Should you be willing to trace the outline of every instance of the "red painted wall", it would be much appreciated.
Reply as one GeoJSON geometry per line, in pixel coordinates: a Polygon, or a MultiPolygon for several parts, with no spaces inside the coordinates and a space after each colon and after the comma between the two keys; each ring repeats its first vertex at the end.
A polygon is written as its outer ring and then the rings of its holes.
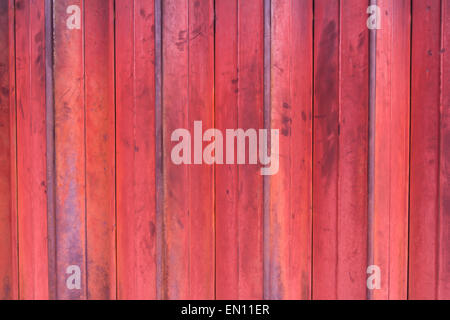
{"type": "Polygon", "coordinates": [[[450,0],[71,0],[0,0],[0,299],[450,299],[450,59],[450,0]],[[272,176],[260,175],[261,164],[176,165],[171,161],[172,131],[183,127],[194,133],[194,121],[201,121],[205,129],[279,129],[279,172],[272,176]],[[380,267],[380,289],[367,289],[367,269],[371,264],[380,267]],[[369,30],[370,4],[379,6],[380,29],[369,30]]]}

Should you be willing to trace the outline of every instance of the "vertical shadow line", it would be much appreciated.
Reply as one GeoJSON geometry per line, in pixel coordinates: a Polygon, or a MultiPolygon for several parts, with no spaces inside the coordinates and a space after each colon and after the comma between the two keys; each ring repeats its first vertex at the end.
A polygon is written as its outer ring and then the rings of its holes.
{"type": "Polygon", "coordinates": [[[47,191],[47,222],[48,244],[48,274],[49,298],[53,300],[57,298],[56,279],[57,279],[56,256],[56,227],[55,204],[55,180],[56,176],[55,169],[55,130],[54,107],[53,57],[53,38],[54,34],[53,25],[53,0],[45,0],[45,69],[46,73],[45,77],[46,131],[46,147],[47,191]]]}
{"type": "MultiPolygon", "coordinates": [[[[369,111],[368,154],[368,189],[367,228],[368,232],[367,247],[367,266],[373,265],[374,261],[374,227],[375,205],[375,195],[374,191],[375,185],[375,146],[376,124],[376,48],[377,29],[370,29],[369,32],[369,111]]],[[[367,300],[373,300],[373,292],[367,287],[367,300]]],[[[369,6],[377,5],[377,0],[369,0],[369,6]]],[[[377,23],[379,18],[378,11],[376,11],[377,23]]]]}
{"type": "Polygon", "coordinates": [[[164,197],[163,190],[163,136],[162,88],[162,0],[155,0],[155,22],[155,36],[155,122],[155,158],[156,208],[156,226],[157,230],[156,235],[156,295],[157,299],[163,299],[165,295],[164,282],[163,284],[164,262],[163,258],[164,248],[164,225],[163,221],[164,217],[163,206],[164,197]]]}
{"type": "MultiPolygon", "coordinates": [[[[263,117],[264,129],[267,129],[270,133],[271,125],[271,46],[271,0],[264,0],[264,76],[263,117]]],[[[270,276],[270,212],[270,176],[263,176],[263,299],[271,299],[270,276]]],[[[268,145],[271,146],[271,135],[268,133],[268,145]]]]}

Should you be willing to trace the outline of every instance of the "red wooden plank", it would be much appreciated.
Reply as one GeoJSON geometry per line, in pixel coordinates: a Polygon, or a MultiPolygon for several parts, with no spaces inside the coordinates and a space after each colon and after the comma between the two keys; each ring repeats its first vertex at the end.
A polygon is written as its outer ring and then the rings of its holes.
{"type": "Polygon", "coordinates": [[[86,280],[86,232],[85,228],[86,216],[85,177],[85,121],[84,70],[84,32],[83,1],[63,0],[54,2],[54,70],[55,104],[55,142],[56,164],[56,219],[57,299],[85,299],[87,295],[86,280]],[[79,287],[77,279],[79,274],[80,280],[79,287]]]}
{"type": "Polygon", "coordinates": [[[377,2],[381,10],[381,29],[377,31],[376,97],[375,174],[375,190],[374,238],[373,243],[374,251],[373,264],[381,268],[381,289],[373,291],[373,299],[407,299],[408,231],[409,159],[409,124],[410,114],[409,110],[410,92],[410,37],[411,25],[410,16],[411,4],[409,0],[392,1],[381,0],[377,2]]]}
{"type": "Polygon", "coordinates": [[[412,4],[413,8],[413,21],[411,85],[411,149],[410,210],[410,247],[409,298],[414,299],[438,299],[439,265],[439,176],[440,172],[439,165],[440,106],[441,38],[441,12],[440,1],[427,0],[421,1],[414,0],[412,4]]]}
{"type": "Polygon", "coordinates": [[[450,209],[450,54],[449,50],[450,46],[450,0],[443,0],[442,5],[441,32],[442,36],[441,43],[441,101],[440,148],[440,190],[439,235],[439,278],[437,292],[437,299],[450,299],[450,219],[449,215],[450,209]]]}
{"type": "MultiPolygon", "coordinates": [[[[262,177],[258,165],[232,165],[216,166],[216,256],[216,298],[221,299],[261,299],[263,295],[263,242],[262,235],[263,219],[262,215],[263,193],[262,177]]],[[[263,1],[252,0],[235,2],[216,2],[216,85],[215,89],[216,105],[216,127],[223,132],[227,129],[259,129],[263,127],[263,1]]]]}
{"type": "MultiPolygon", "coordinates": [[[[239,191],[238,186],[238,170],[236,165],[217,165],[215,169],[216,181],[215,187],[216,191],[216,299],[239,299],[241,290],[239,263],[238,215],[237,207],[239,191]]],[[[238,95],[238,28],[237,24],[238,18],[238,1],[217,1],[215,9],[216,13],[215,54],[215,127],[223,132],[228,128],[233,128],[237,127],[238,111],[237,105],[238,95]]]]}
{"type": "Polygon", "coordinates": [[[117,19],[116,24],[117,112],[117,222],[118,226],[117,243],[118,299],[156,299],[156,230],[155,211],[156,207],[155,180],[155,97],[154,64],[154,2],[142,0],[129,1],[123,0],[116,2],[117,19]]]}
{"type": "Polygon", "coordinates": [[[338,189],[338,159],[339,139],[338,135],[339,109],[339,7],[337,2],[315,0],[314,34],[314,59],[315,63],[314,78],[314,131],[313,152],[314,156],[313,169],[313,267],[313,298],[326,299],[337,298],[337,274],[336,270],[337,258],[337,230],[336,225],[338,213],[337,209],[338,189]]]}
{"type": "Polygon", "coordinates": [[[412,84],[411,156],[410,247],[410,279],[409,294],[411,299],[449,299],[450,295],[448,260],[449,243],[448,216],[449,201],[448,192],[449,161],[448,146],[449,137],[448,128],[449,118],[448,75],[450,71],[448,54],[445,48],[449,43],[448,37],[450,22],[449,13],[450,1],[413,1],[413,8],[412,84]]]}
{"type": "MultiPolygon", "coordinates": [[[[263,52],[263,32],[264,14],[263,1],[252,0],[238,3],[238,88],[238,110],[237,127],[245,130],[253,128],[258,129],[263,127],[263,65],[264,61],[263,52]]],[[[259,166],[249,165],[240,165],[238,171],[238,188],[239,196],[237,206],[239,218],[238,230],[239,234],[239,261],[238,265],[240,272],[240,299],[261,299],[263,294],[263,245],[262,241],[263,217],[263,199],[262,195],[263,181],[259,166]]]]}
{"type": "Polygon", "coordinates": [[[183,299],[189,297],[189,287],[190,283],[189,272],[189,236],[190,228],[188,212],[188,196],[189,192],[188,185],[189,181],[187,165],[177,166],[171,162],[170,153],[166,151],[172,149],[172,143],[170,137],[173,131],[179,128],[186,128],[188,124],[188,28],[188,1],[167,0],[163,4],[162,10],[163,16],[162,38],[163,72],[162,80],[163,112],[163,167],[163,186],[164,202],[163,206],[164,218],[163,227],[165,231],[163,240],[164,244],[164,274],[162,295],[164,299],[171,298],[183,299]]]}
{"type": "Polygon", "coordinates": [[[279,129],[279,172],[270,177],[269,250],[269,278],[267,299],[310,299],[311,295],[312,195],[312,49],[313,42],[312,35],[312,1],[292,1],[272,0],[271,35],[271,129],[279,129]]]}
{"type": "Polygon", "coordinates": [[[14,51],[14,0],[7,1],[1,1],[0,6],[0,114],[0,232],[1,236],[0,247],[0,300],[18,299],[17,251],[16,188],[16,153],[15,144],[16,136],[15,132],[16,128],[15,107],[15,73],[14,64],[15,60],[14,51]]]}
{"type": "Polygon", "coordinates": [[[337,237],[338,255],[337,271],[338,275],[338,299],[364,299],[366,294],[367,238],[367,191],[368,123],[368,87],[369,71],[368,42],[369,34],[366,23],[368,17],[360,13],[367,11],[367,4],[358,0],[341,1],[340,16],[341,31],[340,42],[340,108],[338,133],[339,137],[339,153],[338,212],[337,237]]]}
{"type": "MultiPolygon", "coordinates": [[[[190,240],[189,257],[190,255],[189,270],[190,284],[189,295],[190,299],[213,299],[215,295],[215,226],[214,203],[214,166],[205,164],[199,165],[190,166],[188,190],[192,190],[189,195],[190,240]]],[[[188,127],[193,134],[194,131],[194,121],[202,120],[204,130],[214,127],[214,0],[190,1],[188,5],[188,29],[187,33],[188,57],[188,127]]]]}
{"type": "Polygon", "coordinates": [[[85,19],[86,37],[85,41],[86,107],[86,165],[87,255],[88,291],[88,299],[114,299],[116,295],[115,218],[115,147],[114,62],[114,0],[88,0],[85,5],[85,19]]]}
{"type": "Polygon", "coordinates": [[[212,0],[196,1],[169,0],[163,3],[163,97],[164,155],[164,227],[165,233],[164,282],[163,297],[173,299],[187,298],[196,299],[214,299],[214,204],[213,165],[175,165],[171,160],[171,151],[174,144],[171,140],[172,132],[180,127],[190,130],[193,139],[194,121],[202,121],[204,130],[213,127],[213,107],[214,47],[213,43],[214,27],[214,9],[212,0]]]}
{"type": "Polygon", "coordinates": [[[363,14],[367,8],[367,3],[355,0],[340,2],[317,0],[315,4],[316,17],[315,22],[315,94],[314,161],[313,186],[314,190],[313,249],[313,293],[315,299],[366,299],[367,226],[367,158],[368,112],[368,30],[366,24],[367,17],[363,14]]]}
{"type": "Polygon", "coordinates": [[[19,270],[19,290],[21,299],[47,299],[49,295],[48,288],[47,229],[46,164],[46,124],[45,85],[45,34],[44,1],[16,1],[16,18],[15,22],[16,30],[16,59],[17,129],[18,211],[19,270]]]}

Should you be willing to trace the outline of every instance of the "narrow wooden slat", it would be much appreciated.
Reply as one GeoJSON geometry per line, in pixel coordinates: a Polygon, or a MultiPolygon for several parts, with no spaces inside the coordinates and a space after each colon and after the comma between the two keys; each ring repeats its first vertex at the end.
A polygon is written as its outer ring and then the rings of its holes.
{"type": "Polygon", "coordinates": [[[367,17],[363,14],[367,8],[367,3],[355,0],[336,2],[317,0],[315,8],[316,12],[315,27],[315,103],[314,146],[314,180],[313,259],[313,293],[315,299],[366,299],[367,226],[367,165],[368,123],[368,30],[366,24],[367,17]]]}
{"type": "MultiPolygon", "coordinates": [[[[263,239],[262,235],[263,221],[263,181],[258,165],[228,165],[216,167],[216,243],[217,265],[216,278],[218,299],[261,299],[263,295],[263,239]]],[[[216,2],[216,104],[216,127],[224,133],[226,129],[263,129],[263,78],[264,64],[263,53],[263,1],[253,0],[224,3],[216,2]]]]}
{"type": "MultiPolygon", "coordinates": [[[[188,210],[190,230],[190,242],[189,253],[190,259],[188,272],[190,278],[189,299],[213,299],[215,295],[215,241],[214,190],[214,165],[203,164],[190,166],[188,187],[189,193],[189,206],[188,210]]],[[[203,131],[214,127],[214,0],[190,0],[188,4],[188,29],[187,33],[188,65],[188,127],[191,133],[194,133],[194,121],[202,121],[203,131]]]]}
{"type": "MultiPolygon", "coordinates": [[[[238,109],[237,128],[248,129],[258,129],[263,127],[263,72],[264,68],[263,49],[263,1],[252,0],[238,3],[238,89],[238,109]]],[[[238,195],[237,212],[239,221],[238,226],[239,252],[240,288],[239,299],[261,299],[263,294],[263,249],[262,236],[263,220],[262,195],[263,181],[259,166],[247,164],[238,166],[238,195]]]]}
{"type": "Polygon", "coordinates": [[[338,232],[336,226],[338,212],[337,208],[338,192],[338,161],[339,139],[338,133],[339,117],[339,9],[337,1],[331,3],[325,0],[315,0],[314,34],[314,130],[313,153],[314,157],[313,168],[313,278],[313,299],[332,299],[338,297],[337,282],[337,264],[338,250],[337,246],[338,232]]]}
{"type": "Polygon", "coordinates": [[[84,70],[84,6],[84,2],[80,0],[54,1],[54,66],[55,122],[56,182],[56,223],[57,299],[83,299],[87,298],[86,249],[86,234],[85,159],[85,121],[84,70]],[[77,271],[80,271],[80,289],[77,288],[77,271]]]}
{"type": "Polygon", "coordinates": [[[438,299],[439,267],[439,192],[440,180],[439,157],[440,143],[439,139],[440,131],[440,108],[441,42],[441,1],[427,0],[413,0],[412,6],[413,10],[411,89],[411,148],[410,209],[409,290],[409,299],[438,299]]]}
{"type": "Polygon", "coordinates": [[[86,105],[86,181],[87,247],[88,299],[114,299],[116,295],[115,218],[115,133],[114,74],[114,0],[88,0],[85,5],[85,23],[86,37],[85,41],[86,105]]]}
{"type": "Polygon", "coordinates": [[[14,66],[15,62],[14,41],[14,0],[0,2],[0,232],[1,236],[0,247],[0,300],[18,299],[17,249],[16,186],[16,147],[15,92],[15,70],[14,66]]]}
{"type": "Polygon", "coordinates": [[[450,299],[450,219],[449,215],[450,209],[450,48],[450,0],[442,0],[442,14],[441,24],[442,31],[441,48],[440,52],[441,56],[441,98],[440,151],[440,206],[439,219],[440,223],[439,230],[439,278],[437,294],[437,299],[450,299]]]}
{"type": "Polygon", "coordinates": [[[181,128],[189,129],[194,139],[194,121],[202,121],[204,130],[213,126],[214,47],[213,43],[214,27],[213,21],[214,15],[213,1],[209,0],[198,1],[171,0],[163,2],[163,42],[163,98],[164,174],[164,228],[165,232],[164,267],[164,288],[163,297],[173,299],[189,298],[194,299],[214,299],[214,202],[213,165],[175,165],[171,160],[171,151],[174,144],[171,141],[171,135],[174,130],[181,128]]]}
{"type": "Polygon", "coordinates": [[[409,0],[392,1],[378,0],[377,3],[381,10],[381,29],[377,31],[376,99],[375,172],[375,190],[374,237],[373,241],[374,251],[373,264],[381,268],[381,288],[373,291],[373,299],[407,299],[408,233],[409,158],[410,80],[410,39],[411,25],[410,16],[411,4],[409,0]]]}
{"type": "Polygon", "coordinates": [[[117,114],[116,118],[117,162],[117,251],[118,299],[156,299],[156,222],[155,212],[156,208],[155,177],[155,111],[154,42],[154,2],[142,0],[121,0],[116,2],[116,70],[117,114]]]}
{"type": "MultiPolygon", "coordinates": [[[[238,167],[234,165],[216,165],[215,177],[216,203],[216,299],[239,299],[241,290],[239,260],[239,250],[238,227],[239,215],[237,210],[238,196],[238,167]]],[[[217,1],[215,9],[216,15],[215,52],[215,127],[223,132],[227,129],[237,128],[238,110],[237,106],[238,94],[238,28],[237,24],[238,18],[238,0],[233,1],[217,1]]]]}
{"type": "Polygon", "coordinates": [[[280,133],[279,172],[270,177],[270,198],[269,273],[267,299],[310,299],[311,295],[312,193],[312,29],[313,1],[288,1],[272,0],[271,35],[271,130],[278,129],[280,133]]]}
{"type": "Polygon", "coordinates": [[[162,297],[165,299],[170,298],[181,299],[189,297],[189,286],[190,282],[189,271],[189,234],[190,230],[188,204],[189,182],[187,165],[178,166],[171,162],[170,152],[172,145],[170,138],[173,131],[179,128],[188,128],[188,37],[188,1],[170,0],[163,2],[162,13],[162,47],[163,73],[162,77],[163,117],[163,184],[164,202],[163,206],[164,218],[163,224],[164,232],[164,267],[163,272],[164,276],[162,297]]]}
{"type": "Polygon", "coordinates": [[[45,59],[45,34],[44,1],[16,1],[16,60],[17,126],[18,216],[19,267],[19,290],[21,299],[45,299],[49,298],[48,285],[47,234],[46,157],[46,127],[45,76],[46,72],[45,59]]]}
{"type": "Polygon", "coordinates": [[[341,16],[340,57],[341,61],[340,70],[340,89],[339,154],[338,211],[338,235],[337,244],[339,249],[338,254],[338,298],[343,299],[366,299],[367,233],[367,199],[368,191],[367,186],[368,158],[368,107],[369,57],[368,52],[369,34],[366,23],[367,16],[360,14],[367,10],[367,4],[358,0],[341,1],[341,16]]]}

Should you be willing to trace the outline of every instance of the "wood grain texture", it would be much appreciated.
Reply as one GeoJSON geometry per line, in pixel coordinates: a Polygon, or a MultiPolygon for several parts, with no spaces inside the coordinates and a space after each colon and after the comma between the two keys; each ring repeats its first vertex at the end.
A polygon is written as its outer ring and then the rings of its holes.
{"type": "Polygon", "coordinates": [[[393,1],[382,0],[377,2],[381,10],[381,29],[377,30],[376,93],[375,178],[375,190],[374,238],[373,243],[374,251],[373,264],[379,266],[381,270],[381,289],[373,291],[373,299],[407,299],[408,233],[409,161],[409,137],[410,101],[410,60],[411,4],[409,0],[393,1]]]}
{"type": "Polygon", "coordinates": [[[117,110],[116,123],[117,155],[117,249],[118,299],[156,299],[156,223],[155,212],[156,208],[155,177],[155,88],[154,65],[154,2],[142,0],[128,1],[122,0],[116,2],[116,44],[117,110]]]}
{"type": "Polygon", "coordinates": [[[409,294],[411,299],[432,299],[437,298],[438,237],[436,233],[438,229],[439,195],[439,139],[440,117],[440,38],[441,33],[440,18],[441,14],[440,1],[431,1],[413,1],[413,22],[411,86],[411,150],[410,243],[410,257],[409,294]]]}
{"type": "Polygon", "coordinates": [[[16,1],[15,21],[16,31],[16,83],[17,105],[17,169],[18,199],[18,231],[19,253],[19,290],[21,299],[48,299],[48,281],[47,240],[47,207],[46,184],[46,119],[45,96],[45,38],[44,1],[16,1]]]}
{"type": "Polygon", "coordinates": [[[368,8],[366,3],[359,1],[347,1],[343,2],[315,1],[315,54],[314,161],[313,186],[314,190],[313,249],[313,299],[366,299],[367,226],[367,164],[368,114],[368,30],[366,24],[366,16],[360,14],[368,8]]]}
{"type": "MultiPolygon", "coordinates": [[[[263,182],[258,165],[216,165],[216,264],[217,299],[263,299],[263,182]]],[[[216,127],[224,132],[228,129],[263,129],[263,73],[264,69],[263,48],[263,1],[252,0],[250,1],[231,1],[227,3],[216,3],[216,90],[216,127]]]]}
{"type": "Polygon", "coordinates": [[[270,177],[269,222],[269,252],[264,253],[269,255],[268,275],[269,282],[265,284],[266,298],[273,299],[311,299],[312,196],[312,42],[312,27],[313,1],[282,1],[276,0],[271,2],[272,7],[271,14],[271,129],[278,129],[280,133],[279,172],[270,177]]]}
{"type": "Polygon", "coordinates": [[[449,239],[450,181],[450,65],[449,60],[450,0],[218,0],[0,0],[0,299],[450,299],[449,239]],[[249,164],[250,153],[246,151],[246,164],[237,164],[235,144],[233,163],[204,163],[202,150],[217,139],[194,144],[211,127],[221,130],[226,147],[226,129],[279,129],[279,170],[274,176],[261,176],[262,164],[249,164]],[[191,164],[176,165],[171,158],[173,148],[179,141],[171,141],[175,129],[185,129],[191,134],[191,164]],[[381,289],[367,290],[367,266],[373,264],[381,268],[381,289]],[[381,10],[381,29],[369,32],[367,7],[375,2],[381,10]],[[80,267],[81,288],[70,288],[74,283],[70,266],[80,267]],[[202,132],[195,132],[194,121],[202,121],[202,132]]]}
{"type": "MultiPolygon", "coordinates": [[[[238,167],[233,165],[228,166],[216,165],[215,171],[216,183],[216,299],[228,299],[239,298],[242,284],[240,282],[238,225],[239,217],[237,209],[238,193],[238,167]]],[[[216,13],[215,58],[215,126],[223,132],[228,128],[233,128],[237,126],[238,104],[238,28],[237,24],[238,18],[238,1],[217,1],[215,9],[216,13]]]]}
{"type": "Polygon", "coordinates": [[[18,273],[17,230],[16,173],[16,122],[15,99],[15,85],[14,18],[14,0],[2,1],[0,5],[0,122],[0,232],[1,236],[0,247],[0,300],[6,300],[18,299],[18,273]]]}
{"type": "Polygon", "coordinates": [[[446,145],[448,141],[448,95],[445,91],[448,85],[448,58],[444,45],[448,43],[448,1],[427,1],[413,1],[412,76],[411,91],[412,95],[411,118],[411,171],[410,230],[410,244],[409,295],[411,299],[449,299],[448,254],[449,246],[448,235],[449,235],[446,210],[448,206],[448,153],[446,145]]]}
{"type": "Polygon", "coordinates": [[[80,0],[75,1],[63,0],[54,2],[54,79],[55,101],[55,139],[56,183],[56,229],[57,299],[87,299],[86,249],[86,179],[85,120],[84,41],[84,1],[80,0]],[[76,12],[72,11],[67,12],[67,8],[73,5],[78,6],[80,11],[80,23],[79,28],[69,29],[67,25],[67,19],[76,12]],[[66,283],[70,276],[75,274],[73,270],[67,268],[71,266],[77,266],[81,273],[80,289],[69,289],[66,283]]]}
{"type": "Polygon", "coordinates": [[[86,138],[86,187],[87,273],[87,298],[92,299],[116,299],[116,264],[115,243],[116,239],[115,218],[115,102],[114,33],[114,0],[90,0],[85,3],[85,56],[86,138]]]}
{"type": "Polygon", "coordinates": [[[440,203],[439,220],[439,272],[439,279],[437,291],[437,298],[444,300],[450,299],[450,219],[449,215],[450,209],[450,54],[449,50],[444,48],[450,48],[450,0],[443,0],[441,6],[441,32],[442,36],[441,41],[441,101],[440,110],[441,114],[440,135],[440,192],[439,199],[440,203]]]}
{"type": "MultiPolygon", "coordinates": [[[[163,72],[162,78],[163,106],[163,147],[165,151],[163,161],[164,205],[164,243],[163,298],[182,299],[188,297],[192,299],[209,299],[214,298],[214,170],[212,165],[175,165],[170,158],[172,148],[171,135],[174,130],[181,128],[188,129],[193,134],[194,121],[201,121],[204,129],[213,128],[214,112],[213,88],[214,70],[214,26],[213,22],[214,14],[213,2],[209,0],[195,1],[170,0],[163,2],[162,38],[163,72]]],[[[202,150],[197,156],[202,157],[202,150]]]]}

